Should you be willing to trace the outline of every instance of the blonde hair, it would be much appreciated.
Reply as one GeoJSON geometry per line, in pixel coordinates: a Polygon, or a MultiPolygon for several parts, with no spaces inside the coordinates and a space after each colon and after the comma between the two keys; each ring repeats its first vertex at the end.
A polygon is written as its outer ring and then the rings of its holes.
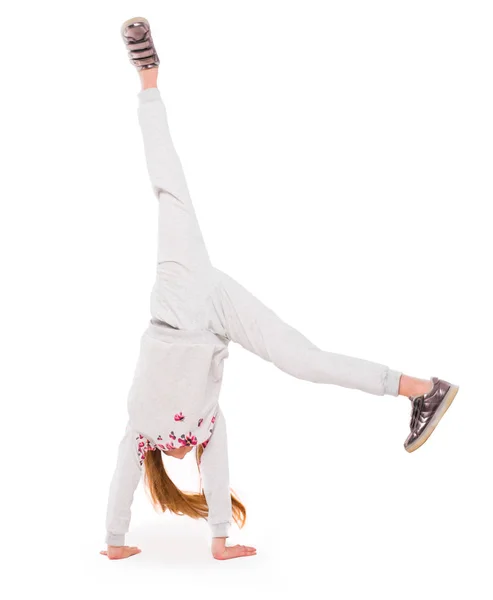
{"type": "MultiPolygon", "coordinates": [[[[201,481],[200,492],[185,492],[177,488],[166,472],[161,451],[157,450],[147,451],[144,461],[144,482],[149,492],[151,501],[155,509],[161,509],[162,513],[167,510],[179,516],[185,515],[194,519],[207,518],[208,514],[208,507],[201,481]]],[[[232,514],[234,520],[240,529],[246,524],[246,508],[231,488],[232,514]]],[[[204,449],[201,443],[196,448],[196,462],[200,475],[200,460],[204,449]]]]}

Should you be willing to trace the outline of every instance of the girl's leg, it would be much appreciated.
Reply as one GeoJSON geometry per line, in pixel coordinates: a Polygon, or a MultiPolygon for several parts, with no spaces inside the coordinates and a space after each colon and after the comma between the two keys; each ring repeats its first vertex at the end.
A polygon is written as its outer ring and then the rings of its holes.
{"type": "Polygon", "coordinates": [[[138,118],[142,133],[147,167],[153,192],[158,201],[158,243],[156,279],[151,296],[151,313],[153,317],[181,329],[205,329],[206,301],[214,284],[214,273],[188,189],[181,163],[173,144],[168,124],[167,113],[161,94],[156,85],[158,68],[141,71],[142,88],[138,95],[138,118]],[[146,83],[155,87],[145,87],[146,83]]]}
{"type": "Polygon", "coordinates": [[[376,395],[411,395],[400,390],[401,375],[409,393],[423,393],[431,388],[431,381],[407,377],[385,365],[357,358],[325,351],[319,348],[302,334],[281,319],[269,308],[229,275],[215,268],[219,282],[211,298],[210,318],[209,323],[211,330],[235,342],[264,359],[271,362],[285,372],[297,378],[318,383],[332,384],[344,387],[357,389],[376,395]]]}

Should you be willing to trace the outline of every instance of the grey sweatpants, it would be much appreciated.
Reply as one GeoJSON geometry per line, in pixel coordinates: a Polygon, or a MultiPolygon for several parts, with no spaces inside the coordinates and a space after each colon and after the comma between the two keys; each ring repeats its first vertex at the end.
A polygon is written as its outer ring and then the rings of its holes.
{"type": "Polygon", "coordinates": [[[168,125],[167,112],[158,88],[149,88],[138,93],[138,117],[142,132],[147,166],[154,194],[158,200],[158,250],[156,279],[151,296],[151,316],[181,330],[208,330],[235,342],[293,376],[310,382],[330,384],[361,390],[372,394],[397,396],[401,373],[384,365],[362,359],[324,351],[316,346],[302,334],[284,321],[232,277],[213,266],[210,260],[187,186],[181,163],[173,144],[168,125]]]}

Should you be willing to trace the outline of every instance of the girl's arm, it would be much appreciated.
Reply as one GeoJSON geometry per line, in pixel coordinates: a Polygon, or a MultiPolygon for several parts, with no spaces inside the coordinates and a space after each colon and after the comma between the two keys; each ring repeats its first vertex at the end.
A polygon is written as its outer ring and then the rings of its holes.
{"type": "Polygon", "coordinates": [[[207,520],[209,524],[213,538],[229,538],[229,532],[232,521],[232,505],[229,484],[229,468],[226,424],[225,417],[219,407],[213,432],[201,456],[200,468],[203,486],[209,511],[207,520]]]}
{"type": "Polygon", "coordinates": [[[110,546],[125,546],[125,535],[128,531],[131,515],[131,506],[134,494],[142,473],[138,451],[138,434],[127,424],[125,433],[119,445],[116,466],[110,486],[106,519],[106,543],[110,546]]]}
{"type": "Polygon", "coordinates": [[[215,559],[223,560],[246,556],[256,555],[256,548],[242,545],[226,546],[226,539],[229,535],[229,530],[232,523],[232,509],[231,494],[229,486],[229,470],[226,425],[225,418],[220,408],[216,417],[215,428],[203,452],[200,465],[204,490],[209,510],[208,521],[212,534],[211,552],[215,559]]]}

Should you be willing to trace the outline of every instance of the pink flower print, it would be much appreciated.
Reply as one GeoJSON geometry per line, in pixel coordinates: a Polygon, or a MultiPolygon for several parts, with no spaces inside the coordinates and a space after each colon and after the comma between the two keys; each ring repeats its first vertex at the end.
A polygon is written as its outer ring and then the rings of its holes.
{"type": "Polygon", "coordinates": [[[162,444],[157,444],[157,446],[160,450],[164,450],[165,448],[166,447],[162,444]]]}
{"type": "Polygon", "coordinates": [[[215,423],[216,418],[217,417],[213,416],[211,422],[211,424],[215,423]]]}
{"type": "Polygon", "coordinates": [[[171,439],[176,440],[176,436],[172,430],[171,433],[170,432],[169,436],[171,439]]]}
{"type": "Polygon", "coordinates": [[[174,415],[174,420],[177,421],[184,421],[185,417],[182,413],[182,412],[179,413],[174,415]]]}
{"type": "Polygon", "coordinates": [[[200,418],[198,422],[198,427],[200,427],[203,421],[203,418],[200,418]]]}
{"type": "Polygon", "coordinates": [[[205,449],[209,442],[209,439],[205,441],[202,444],[203,448],[205,449]]]}
{"type": "Polygon", "coordinates": [[[157,440],[162,440],[162,436],[160,434],[157,438],[157,440]]]}
{"type": "Polygon", "coordinates": [[[146,453],[149,451],[155,450],[155,446],[152,445],[149,440],[140,435],[135,440],[142,440],[138,444],[139,464],[142,466],[146,453]]]}
{"type": "Polygon", "coordinates": [[[194,437],[190,431],[188,436],[182,435],[178,440],[178,441],[182,446],[193,446],[197,445],[197,439],[195,436],[194,437]]]}
{"type": "Polygon", "coordinates": [[[176,448],[173,443],[166,443],[166,448],[167,450],[171,450],[176,448]]]}

